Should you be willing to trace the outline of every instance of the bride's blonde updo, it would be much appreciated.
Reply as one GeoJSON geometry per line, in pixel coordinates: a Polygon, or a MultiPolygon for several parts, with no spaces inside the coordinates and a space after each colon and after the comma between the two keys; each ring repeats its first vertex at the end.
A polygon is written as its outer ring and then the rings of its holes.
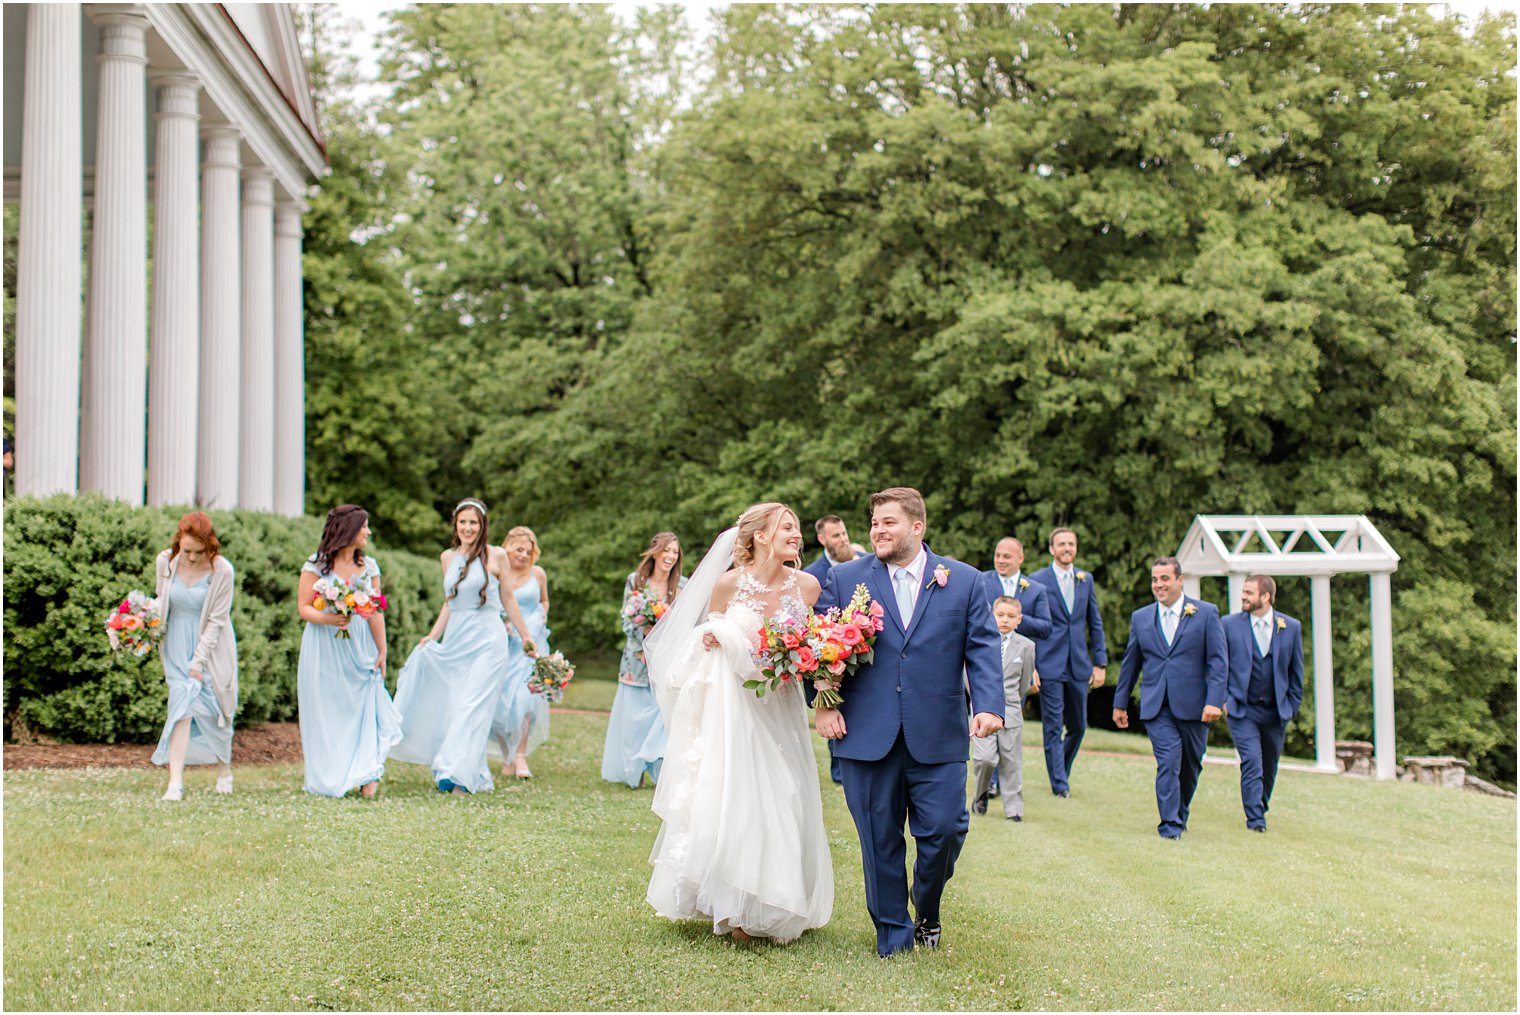
{"type": "Polygon", "coordinates": [[[785,504],[778,502],[766,502],[750,506],[739,517],[736,523],[738,530],[733,552],[735,565],[750,566],[756,562],[756,551],[755,536],[764,531],[767,545],[771,543],[785,515],[790,515],[796,521],[799,517],[785,504]]]}

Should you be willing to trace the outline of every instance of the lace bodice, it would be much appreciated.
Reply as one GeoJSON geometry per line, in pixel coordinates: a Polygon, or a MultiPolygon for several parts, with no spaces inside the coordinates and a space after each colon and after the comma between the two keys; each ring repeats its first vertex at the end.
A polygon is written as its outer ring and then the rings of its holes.
{"type": "Polygon", "coordinates": [[[763,619],[787,618],[801,623],[808,617],[809,612],[806,604],[799,593],[795,572],[787,568],[785,581],[778,587],[773,589],[759,581],[747,569],[739,568],[735,591],[729,605],[744,608],[763,619]]]}

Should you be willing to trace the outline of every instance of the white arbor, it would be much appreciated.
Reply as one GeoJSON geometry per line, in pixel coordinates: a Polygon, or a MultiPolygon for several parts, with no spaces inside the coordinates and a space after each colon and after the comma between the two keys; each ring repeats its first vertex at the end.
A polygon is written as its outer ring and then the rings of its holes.
{"type": "Polygon", "coordinates": [[[1380,780],[1395,777],[1390,577],[1401,559],[1364,515],[1197,515],[1177,552],[1187,593],[1198,597],[1200,576],[1227,576],[1229,602],[1223,613],[1236,612],[1243,579],[1252,574],[1311,577],[1316,769],[1337,771],[1332,673],[1330,577],[1344,573],[1367,573],[1370,581],[1375,773],[1380,780]]]}

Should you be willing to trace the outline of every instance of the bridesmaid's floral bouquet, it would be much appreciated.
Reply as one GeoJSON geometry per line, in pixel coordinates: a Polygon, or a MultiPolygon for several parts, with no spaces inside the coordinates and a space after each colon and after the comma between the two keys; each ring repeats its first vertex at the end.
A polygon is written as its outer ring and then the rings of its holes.
{"type": "MultiPolygon", "coordinates": [[[[360,583],[333,575],[318,579],[313,588],[314,595],[310,605],[318,611],[336,614],[350,619],[355,615],[364,618],[385,610],[388,604],[383,594],[373,594],[360,583]]],[[[347,628],[337,630],[336,637],[347,640],[351,635],[347,628]]]]}
{"type": "Polygon", "coordinates": [[[861,666],[873,662],[875,638],[884,626],[884,610],[870,596],[866,586],[858,585],[849,603],[842,609],[834,608],[805,622],[779,617],[763,624],[758,635],[757,665],[760,677],[746,680],[743,685],[760,697],[781,686],[811,678],[818,693],[815,703],[824,707],[836,707],[843,700],[838,691],[843,679],[861,666]]]}
{"type": "Polygon", "coordinates": [[[562,699],[564,688],[574,676],[574,668],[560,651],[550,655],[538,657],[535,661],[528,685],[530,692],[543,694],[549,702],[556,703],[562,699]]]}
{"type": "Polygon", "coordinates": [[[162,614],[158,600],[135,588],[108,616],[105,624],[112,651],[118,651],[125,648],[140,658],[148,655],[162,638],[162,614]]]}
{"type": "Polygon", "coordinates": [[[634,626],[644,628],[646,633],[664,614],[668,608],[666,602],[654,590],[652,586],[646,584],[642,589],[634,591],[629,597],[625,612],[634,626]]]}
{"type": "Polygon", "coordinates": [[[884,628],[884,608],[872,599],[866,585],[857,586],[848,604],[842,609],[833,607],[823,615],[813,617],[810,634],[820,642],[818,651],[822,672],[814,681],[816,692],[815,707],[836,708],[843,700],[839,692],[843,679],[874,660],[874,644],[877,636],[884,628]]]}

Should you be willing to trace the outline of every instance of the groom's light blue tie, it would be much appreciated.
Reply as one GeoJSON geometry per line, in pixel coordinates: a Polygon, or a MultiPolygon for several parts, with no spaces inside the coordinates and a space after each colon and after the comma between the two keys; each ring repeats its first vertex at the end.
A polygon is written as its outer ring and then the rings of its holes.
{"type": "Polygon", "coordinates": [[[914,601],[913,592],[913,575],[904,568],[897,568],[894,575],[894,591],[900,617],[905,631],[910,622],[913,614],[914,601]]]}
{"type": "Polygon", "coordinates": [[[1172,644],[1177,624],[1177,616],[1172,610],[1167,609],[1162,612],[1163,632],[1166,642],[1169,646],[1172,644]]]}

